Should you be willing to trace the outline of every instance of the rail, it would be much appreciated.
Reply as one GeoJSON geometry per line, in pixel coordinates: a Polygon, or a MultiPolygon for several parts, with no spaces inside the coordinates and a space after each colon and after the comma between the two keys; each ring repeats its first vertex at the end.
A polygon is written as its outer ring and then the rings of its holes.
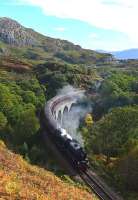
{"type": "Polygon", "coordinates": [[[122,197],[121,197],[117,194],[112,191],[104,182],[102,182],[100,178],[95,175],[95,173],[90,170],[85,171],[87,172],[81,172],[80,175],[81,177],[84,181],[97,196],[102,200],[123,200],[122,197]]]}

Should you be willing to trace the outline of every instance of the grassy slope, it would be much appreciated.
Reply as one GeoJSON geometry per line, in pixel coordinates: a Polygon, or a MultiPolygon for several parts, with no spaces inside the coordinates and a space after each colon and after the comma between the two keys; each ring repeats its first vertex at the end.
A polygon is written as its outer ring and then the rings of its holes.
{"type": "Polygon", "coordinates": [[[22,157],[9,151],[7,149],[2,141],[0,141],[0,199],[7,200],[23,199],[24,200],[94,200],[95,198],[90,194],[86,191],[69,184],[65,183],[58,178],[50,172],[47,171],[35,166],[32,166],[22,159],[22,157]]]}

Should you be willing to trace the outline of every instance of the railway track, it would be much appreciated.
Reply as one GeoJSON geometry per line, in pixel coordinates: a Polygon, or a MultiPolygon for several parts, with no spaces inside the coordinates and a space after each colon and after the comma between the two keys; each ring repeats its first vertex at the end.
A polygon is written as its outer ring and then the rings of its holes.
{"type": "Polygon", "coordinates": [[[94,173],[90,170],[89,170],[85,172],[81,172],[80,175],[83,180],[90,188],[101,200],[124,200],[116,194],[104,183],[98,178],[96,178],[94,173]]]}

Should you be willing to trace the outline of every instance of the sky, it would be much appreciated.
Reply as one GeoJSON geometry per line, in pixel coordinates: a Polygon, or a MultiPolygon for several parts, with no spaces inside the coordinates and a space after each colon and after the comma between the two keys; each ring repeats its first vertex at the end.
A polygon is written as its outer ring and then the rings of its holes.
{"type": "Polygon", "coordinates": [[[80,45],[84,48],[91,49],[113,51],[134,48],[138,48],[138,27],[137,23],[138,15],[138,0],[0,0],[0,17],[8,17],[16,20],[24,26],[31,28],[47,36],[68,40],[76,44],[80,45]]]}

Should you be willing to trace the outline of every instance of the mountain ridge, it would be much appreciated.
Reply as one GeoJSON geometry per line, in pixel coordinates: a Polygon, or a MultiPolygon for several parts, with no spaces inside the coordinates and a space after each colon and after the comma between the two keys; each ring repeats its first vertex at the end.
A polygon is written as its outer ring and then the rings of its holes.
{"type": "Polygon", "coordinates": [[[66,62],[72,64],[87,64],[99,62],[104,62],[109,61],[113,59],[113,57],[111,54],[99,53],[93,50],[85,49],[81,48],[81,46],[77,45],[74,44],[66,40],[57,39],[45,36],[29,28],[26,28],[20,24],[16,21],[9,18],[3,17],[5,18],[0,18],[0,54],[3,55],[18,56],[22,58],[33,60],[43,60],[52,59],[61,61],[66,62]]]}

